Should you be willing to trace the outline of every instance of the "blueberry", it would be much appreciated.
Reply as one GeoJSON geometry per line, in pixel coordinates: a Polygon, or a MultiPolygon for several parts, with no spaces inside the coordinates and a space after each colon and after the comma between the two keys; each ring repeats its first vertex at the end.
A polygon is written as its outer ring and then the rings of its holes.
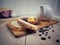
{"type": "Polygon", "coordinates": [[[49,26],[44,27],[47,28],[49,28],[49,26]]]}
{"type": "Polygon", "coordinates": [[[54,32],[54,30],[51,31],[54,32]]]}
{"type": "Polygon", "coordinates": [[[47,34],[44,35],[47,36],[47,34]]]}
{"type": "Polygon", "coordinates": [[[39,32],[42,32],[42,30],[39,30],[39,32]]]}
{"type": "Polygon", "coordinates": [[[42,36],[40,33],[39,36],[42,36]]]}
{"type": "Polygon", "coordinates": [[[46,34],[48,33],[47,31],[46,34]]]}
{"type": "Polygon", "coordinates": [[[46,37],[48,34],[48,32],[46,32],[45,35],[46,37]]]}
{"type": "Polygon", "coordinates": [[[59,43],[60,42],[57,38],[56,42],[59,43]]]}
{"type": "Polygon", "coordinates": [[[33,32],[36,33],[36,31],[33,32]]]}
{"type": "Polygon", "coordinates": [[[50,26],[49,29],[51,29],[50,26]]]}
{"type": "Polygon", "coordinates": [[[41,33],[44,34],[44,32],[41,33]]]}
{"type": "Polygon", "coordinates": [[[48,36],[48,40],[49,39],[52,37],[48,36]]]}
{"type": "Polygon", "coordinates": [[[39,29],[42,30],[43,30],[43,28],[39,29]]]}
{"type": "Polygon", "coordinates": [[[42,27],[40,30],[39,28],[39,32],[43,32],[43,31],[42,27]]]}
{"type": "Polygon", "coordinates": [[[45,37],[41,37],[41,40],[46,40],[46,38],[45,37]]]}

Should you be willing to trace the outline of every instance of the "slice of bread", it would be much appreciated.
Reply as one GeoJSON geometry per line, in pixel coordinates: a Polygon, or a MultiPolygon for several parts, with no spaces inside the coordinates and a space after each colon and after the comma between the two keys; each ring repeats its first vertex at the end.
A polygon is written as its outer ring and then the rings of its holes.
{"type": "Polygon", "coordinates": [[[19,31],[25,30],[24,29],[17,21],[17,19],[12,19],[8,21],[7,21],[6,25],[10,28],[8,29],[19,31]]]}

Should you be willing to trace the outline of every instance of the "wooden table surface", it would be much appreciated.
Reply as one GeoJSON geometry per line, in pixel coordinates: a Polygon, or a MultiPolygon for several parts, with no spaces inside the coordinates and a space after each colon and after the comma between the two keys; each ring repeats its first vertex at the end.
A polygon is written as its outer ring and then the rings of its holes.
{"type": "Polygon", "coordinates": [[[14,36],[9,30],[6,26],[4,22],[7,20],[1,20],[0,22],[3,21],[3,23],[0,23],[0,45],[60,45],[60,42],[56,42],[57,39],[60,40],[60,22],[56,24],[49,26],[50,29],[51,28],[50,30],[49,28],[48,34],[46,37],[44,33],[43,35],[41,32],[38,31],[40,30],[36,31],[37,32],[29,35],[27,35],[19,38],[15,38],[14,36]],[[47,40],[42,40],[41,37],[45,37],[46,39],[47,40]],[[52,39],[48,39],[48,36],[52,37],[50,38],[52,39]],[[42,36],[39,36],[40,33],[42,36]],[[52,26],[54,27],[52,28],[51,26],[52,26]],[[54,32],[51,31],[54,30],[54,32]]]}

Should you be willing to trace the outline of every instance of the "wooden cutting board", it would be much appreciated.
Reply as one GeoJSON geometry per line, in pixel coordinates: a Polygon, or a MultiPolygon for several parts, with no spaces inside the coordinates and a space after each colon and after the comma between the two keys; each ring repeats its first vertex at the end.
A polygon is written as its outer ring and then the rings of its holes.
{"type": "Polygon", "coordinates": [[[52,19],[48,21],[40,21],[40,25],[36,25],[40,28],[44,28],[44,27],[52,25],[58,23],[58,20],[54,20],[52,19]]]}
{"type": "MultiPolygon", "coordinates": [[[[52,25],[58,23],[58,20],[50,19],[52,20],[47,21],[43,21],[39,20],[40,23],[37,25],[35,26],[38,26],[39,30],[40,28],[44,28],[44,27],[52,25]]],[[[20,37],[26,35],[28,33],[25,31],[20,31],[10,30],[15,37],[20,37]]],[[[12,18],[12,20],[13,20],[13,19],[12,18]]]]}

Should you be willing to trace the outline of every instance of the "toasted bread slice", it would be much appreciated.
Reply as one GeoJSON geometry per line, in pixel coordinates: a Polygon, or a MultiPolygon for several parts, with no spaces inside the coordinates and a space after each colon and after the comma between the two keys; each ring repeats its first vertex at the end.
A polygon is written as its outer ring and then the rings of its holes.
{"type": "Polygon", "coordinates": [[[17,21],[17,19],[13,19],[9,20],[6,24],[9,28],[9,29],[19,31],[25,30],[24,29],[17,21]]]}

